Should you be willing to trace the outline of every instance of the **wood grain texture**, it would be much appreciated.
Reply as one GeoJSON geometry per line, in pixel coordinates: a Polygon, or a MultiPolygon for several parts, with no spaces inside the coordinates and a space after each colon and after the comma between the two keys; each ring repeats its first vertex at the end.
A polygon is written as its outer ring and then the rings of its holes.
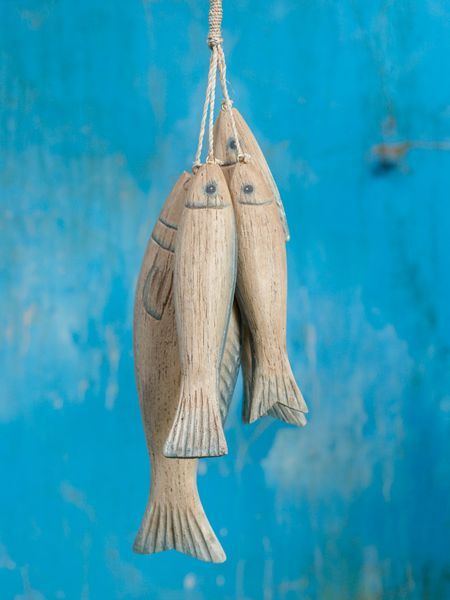
{"type": "Polygon", "coordinates": [[[227,447],[220,417],[219,384],[218,379],[234,292],[236,272],[236,234],[234,213],[228,188],[220,167],[214,164],[207,164],[200,167],[193,179],[186,200],[177,241],[174,280],[174,294],[181,369],[181,383],[179,404],[173,425],[164,448],[164,455],[171,457],[186,457],[219,456],[227,453],[227,447]]]}
{"type": "MultiPolygon", "coordinates": [[[[134,315],[134,350],[136,377],[145,432],[151,463],[151,487],[147,507],[134,546],[135,552],[150,553],[173,549],[206,561],[223,562],[225,555],[204,513],[198,494],[196,480],[197,460],[165,458],[162,452],[163,446],[172,425],[177,408],[180,388],[180,369],[172,286],[175,242],[179,220],[185,203],[186,191],[191,176],[183,173],[165,203],[146,249],[137,285],[134,315]],[[157,278],[151,273],[160,273],[157,278]]],[[[221,414],[224,421],[227,415],[239,368],[239,315],[236,307],[231,313],[229,332],[226,342],[219,381],[221,414]]]]}
{"type": "MultiPolygon", "coordinates": [[[[233,108],[232,110],[241,148],[244,153],[249,155],[259,170],[267,185],[272,191],[271,195],[275,200],[279,213],[283,228],[286,241],[289,240],[289,230],[286,216],[281,198],[277,186],[265,157],[254,135],[244,119],[237,109],[233,108]]],[[[215,151],[217,158],[223,162],[225,166],[236,164],[238,159],[236,142],[231,122],[230,112],[223,108],[218,115],[214,128],[215,151]]]]}
{"type": "Polygon", "coordinates": [[[252,422],[269,411],[277,403],[298,411],[307,412],[306,404],[296,383],[287,357],[286,340],[287,271],[284,233],[272,189],[261,175],[258,166],[252,163],[239,163],[234,167],[230,180],[230,190],[236,217],[236,225],[238,240],[238,265],[236,294],[240,309],[250,331],[252,343],[252,367],[251,390],[247,421],[252,422]]]}

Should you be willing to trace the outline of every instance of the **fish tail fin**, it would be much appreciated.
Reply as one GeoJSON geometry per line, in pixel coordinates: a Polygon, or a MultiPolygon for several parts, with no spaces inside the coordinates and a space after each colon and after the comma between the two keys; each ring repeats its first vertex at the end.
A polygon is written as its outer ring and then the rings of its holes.
{"type": "MultiPolygon", "coordinates": [[[[256,363],[253,379],[249,415],[249,423],[253,422],[270,411],[277,403],[297,411],[304,413],[308,412],[307,406],[293,375],[287,356],[286,354],[280,362],[278,369],[268,368],[263,364],[256,363]]],[[[282,414],[276,407],[275,411],[279,414],[282,414]]],[[[287,411],[283,411],[285,415],[287,411]]]]}
{"type": "Polygon", "coordinates": [[[175,502],[170,502],[165,499],[150,500],[145,513],[133,546],[134,551],[141,554],[150,554],[173,549],[207,562],[220,563],[226,561],[226,555],[207,518],[199,499],[193,504],[180,506],[175,502]]]}
{"type": "Polygon", "coordinates": [[[298,410],[295,410],[277,402],[272,407],[267,414],[271,417],[289,424],[300,426],[304,426],[308,423],[304,414],[304,413],[298,410]]]}
{"type": "Polygon", "coordinates": [[[195,458],[213,456],[219,456],[227,454],[227,447],[219,410],[218,392],[209,393],[209,389],[200,385],[191,387],[184,382],[181,386],[179,405],[171,430],[165,444],[163,453],[166,457],[177,458],[195,458]]]}

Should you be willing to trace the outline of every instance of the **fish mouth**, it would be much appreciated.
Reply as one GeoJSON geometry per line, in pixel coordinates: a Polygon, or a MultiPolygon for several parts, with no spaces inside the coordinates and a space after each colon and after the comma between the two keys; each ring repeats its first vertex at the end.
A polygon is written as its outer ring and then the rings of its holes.
{"type": "Polygon", "coordinates": [[[273,199],[263,200],[258,201],[242,200],[241,199],[237,202],[242,205],[247,205],[260,206],[272,204],[274,201],[273,199]]]}
{"type": "Polygon", "coordinates": [[[211,200],[189,200],[185,203],[185,207],[191,209],[223,209],[228,207],[231,205],[221,199],[217,199],[211,200]]]}

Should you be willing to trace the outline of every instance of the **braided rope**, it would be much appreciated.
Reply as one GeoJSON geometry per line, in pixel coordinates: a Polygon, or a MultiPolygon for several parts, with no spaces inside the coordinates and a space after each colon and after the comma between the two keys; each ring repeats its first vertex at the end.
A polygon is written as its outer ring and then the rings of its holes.
{"type": "Polygon", "coordinates": [[[222,0],[210,0],[209,21],[209,31],[207,41],[209,47],[213,50],[213,47],[221,45],[223,41],[221,34],[221,29],[223,13],[222,8],[222,0]]]}
{"type": "Polygon", "coordinates": [[[223,40],[221,32],[222,18],[223,14],[222,7],[222,0],[210,0],[209,19],[209,31],[207,39],[207,43],[211,51],[211,55],[208,75],[208,79],[200,127],[197,149],[193,166],[193,173],[201,166],[201,158],[208,114],[209,111],[208,132],[208,149],[206,161],[210,163],[219,162],[215,157],[214,152],[214,113],[216,88],[217,70],[218,68],[225,109],[229,111],[231,124],[236,143],[237,155],[239,161],[247,161],[248,155],[243,154],[240,144],[232,108],[232,102],[229,96],[226,78],[226,65],[225,56],[222,45],[223,40]]]}

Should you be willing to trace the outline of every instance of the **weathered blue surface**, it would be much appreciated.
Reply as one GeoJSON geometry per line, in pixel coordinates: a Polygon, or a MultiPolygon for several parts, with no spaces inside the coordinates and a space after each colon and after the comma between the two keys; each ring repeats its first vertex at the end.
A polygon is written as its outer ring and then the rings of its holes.
{"type": "Polygon", "coordinates": [[[293,365],[311,409],[310,425],[301,431],[263,422],[245,429],[239,422],[240,389],[228,427],[229,456],[202,462],[200,485],[204,504],[229,556],[226,564],[213,567],[173,553],[149,557],[134,556],[130,549],[147,499],[148,465],[134,382],[131,343],[133,288],[146,239],[164,198],[181,169],[189,168],[194,154],[207,68],[206,1],[2,1],[0,5],[0,189],[0,328],[1,384],[0,598],[6,600],[151,598],[156,599],[433,599],[450,599],[450,202],[450,77],[450,8],[445,0],[412,1],[240,0],[225,3],[225,36],[233,98],[262,143],[282,193],[290,224],[289,342],[293,365]],[[373,150],[378,143],[414,142],[412,148],[392,146],[373,150]]]}

